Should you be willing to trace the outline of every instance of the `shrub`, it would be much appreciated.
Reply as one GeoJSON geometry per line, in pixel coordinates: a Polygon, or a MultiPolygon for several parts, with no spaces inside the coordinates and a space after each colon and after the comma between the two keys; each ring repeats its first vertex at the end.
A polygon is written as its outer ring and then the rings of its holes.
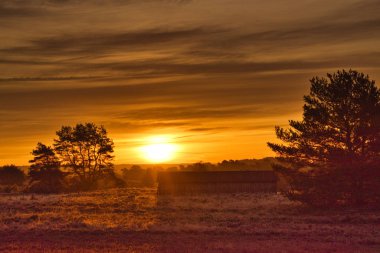
{"type": "Polygon", "coordinates": [[[22,185],[25,179],[25,175],[23,171],[14,165],[4,165],[6,166],[0,167],[0,184],[5,185],[22,185]]]}

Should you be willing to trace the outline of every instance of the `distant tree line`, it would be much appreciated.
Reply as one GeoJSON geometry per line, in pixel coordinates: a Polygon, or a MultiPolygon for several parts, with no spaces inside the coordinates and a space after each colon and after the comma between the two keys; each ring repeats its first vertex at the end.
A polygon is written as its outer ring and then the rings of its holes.
{"type": "Polygon", "coordinates": [[[150,168],[144,169],[141,166],[137,165],[132,165],[129,169],[124,167],[121,171],[122,177],[128,186],[135,187],[151,187],[155,185],[156,183],[158,170],[154,170],[150,168]]]}
{"type": "Polygon", "coordinates": [[[156,185],[157,181],[157,176],[159,172],[164,171],[178,172],[185,171],[196,171],[200,172],[205,171],[231,171],[254,170],[272,170],[271,166],[275,158],[269,158],[259,159],[231,160],[225,160],[219,163],[200,162],[189,164],[183,164],[170,166],[165,169],[159,166],[155,166],[154,168],[147,167],[146,169],[139,165],[132,165],[128,168],[126,167],[121,170],[122,179],[126,182],[127,186],[136,187],[150,187],[156,185]]]}
{"type": "Polygon", "coordinates": [[[174,165],[165,169],[159,166],[148,167],[137,165],[132,165],[115,172],[112,166],[105,170],[92,181],[84,180],[68,166],[63,166],[61,161],[54,148],[38,142],[36,148],[32,151],[33,159],[30,161],[31,165],[26,171],[13,165],[7,165],[0,168],[0,192],[3,184],[3,192],[19,191],[23,190],[28,192],[43,193],[55,193],[71,191],[78,191],[109,188],[110,187],[154,187],[157,183],[157,176],[160,171],[214,171],[255,170],[260,169],[267,170],[271,169],[271,165],[274,160],[273,158],[237,160],[225,160],[217,164],[200,162],[189,164],[174,165]]]}
{"type": "Polygon", "coordinates": [[[167,171],[200,171],[198,172],[207,171],[240,171],[263,170],[272,170],[272,165],[276,159],[269,157],[261,159],[254,159],[232,160],[223,160],[222,162],[216,163],[202,162],[202,161],[194,163],[188,164],[183,164],[167,168],[167,171]]]}

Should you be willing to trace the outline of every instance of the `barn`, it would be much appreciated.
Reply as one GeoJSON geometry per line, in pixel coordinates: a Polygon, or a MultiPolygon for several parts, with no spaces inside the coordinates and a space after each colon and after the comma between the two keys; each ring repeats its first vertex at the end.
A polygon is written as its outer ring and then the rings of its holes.
{"type": "Polygon", "coordinates": [[[214,193],[229,193],[248,192],[252,193],[261,192],[277,192],[277,177],[273,171],[218,171],[196,172],[185,171],[183,172],[160,172],[158,176],[158,195],[182,195],[191,194],[214,193]]]}

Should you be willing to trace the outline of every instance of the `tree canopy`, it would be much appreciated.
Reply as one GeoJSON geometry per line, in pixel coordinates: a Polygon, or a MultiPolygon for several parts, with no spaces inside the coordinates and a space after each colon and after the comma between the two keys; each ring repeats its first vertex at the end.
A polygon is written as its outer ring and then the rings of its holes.
{"type": "Polygon", "coordinates": [[[78,124],[74,127],[68,126],[64,126],[56,133],[58,138],[54,139],[54,148],[60,159],[62,165],[78,176],[82,184],[92,188],[93,185],[100,176],[111,171],[113,167],[112,159],[113,160],[114,143],[109,137],[108,139],[106,129],[102,126],[98,126],[93,123],[88,123],[84,124],[78,124]]]}
{"type": "Polygon", "coordinates": [[[54,151],[54,149],[41,143],[38,143],[36,148],[32,151],[33,159],[28,162],[31,163],[31,164],[29,173],[32,179],[36,179],[37,181],[41,177],[44,172],[51,170],[56,170],[60,168],[60,162],[54,151]]]}
{"type": "Polygon", "coordinates": [[[309,94],[304,97],[303,117],[301,121],[289,120],[290,128],[286,129],[276,126],[276,135],[283,143],[268,143],[269,147],[278,154],[281,163],[274,166],[277,171],[288,179],[290,187],[286,193],[289,197],[315,205],[372,203],[379,200],[380,152],[380,91],[376,86],[374,81],[369,79],[368,75],[352,70],[347,71],[343,70],[332,74],[327,74],[327,78],[321,77],[315,77],[310,80],[311,85],[309,94]]]}

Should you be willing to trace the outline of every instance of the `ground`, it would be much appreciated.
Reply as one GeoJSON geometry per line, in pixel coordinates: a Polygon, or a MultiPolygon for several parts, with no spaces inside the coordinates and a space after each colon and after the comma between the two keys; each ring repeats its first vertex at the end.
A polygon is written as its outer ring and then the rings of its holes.
{"type": "Polygon", "coordinates": [[[177,197],[157,197],[155,188],[143,189],[119,189],[97,192],[54,195],[0,195],[0,252],[123,252],[271,252],[342,252],[347,253],[380,252],[380,212],[365,210],[315,210],[290,201],[280,195],[272,194],[241,194],[177,197]]]}

